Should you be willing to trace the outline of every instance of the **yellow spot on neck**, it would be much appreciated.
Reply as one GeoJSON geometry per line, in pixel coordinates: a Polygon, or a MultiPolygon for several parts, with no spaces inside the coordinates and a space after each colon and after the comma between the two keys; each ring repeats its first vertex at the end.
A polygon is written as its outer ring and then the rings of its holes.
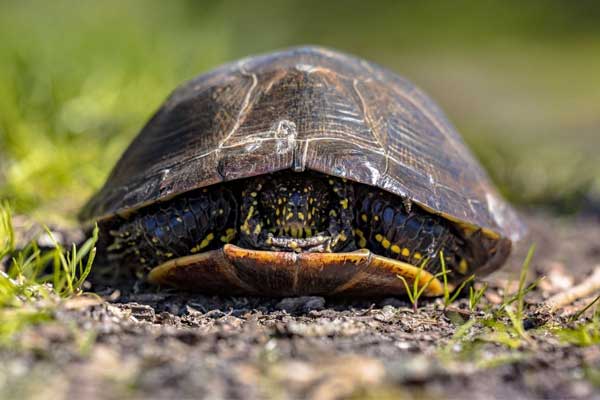
{"type": "Polygon", "coordinates": [[[225,243],[227,243],[231,241],[235,236],[236,232],[235,229],[231,228],[229,228],[225,231],[225,235],[221,236],[220,240],[225,243]]]}
{"type": "Polygon", "coordinates": [[[340,199],[340,203],[343,209],[347,209],[348,207],[348,199],[346,198],[341,200],[340,199]]]}
{"type": "Polygon", "coordinates": [[[368,217],[367,215],[363,213],[361,216],[362,221],[366,222],[368,221],[368,217]]]}
{"type": "Polygon", "coordinates": [[[390,249],[391,249],[391,251],[397,254],[398,254],[402,251],[401,250],[399,246],[394,244],[395,245],[392,245],[390,249]]]}
{"type": "Polygon", "coordinates": [[[460,262],[458,266],[458,269],[459,273],[464,274],[466,274],[468,270],[468,263],[463,257],[460,262]]]}
{"type": "Polygon", "coordinates": [[[359,229],[355,229],[355,235],[358,236],[359,240],[358,243],[360,248],[366,248],[367,242],[363,232],[359,229]]]}
{"type": "Polygon", "coordinates": [[[383,240],[383,236],[380,234],[376,234],[375,236],[375,240],[379,242],[381,242],[383,240]]]}
{"type": "Polygon", "coordinates": [[[407,257],[409,257],[411,252],[410,251],[408,248],[403,248],[402,251],[402,256],[407,257]]]}
{"type": "Polygon", "coordinates": [[[193,247],[190,251],[191,253],[195,253],[204,248],[208,246],[214,238],[214,235],[211,231],[201,242],[201,243],[193,247]]]}

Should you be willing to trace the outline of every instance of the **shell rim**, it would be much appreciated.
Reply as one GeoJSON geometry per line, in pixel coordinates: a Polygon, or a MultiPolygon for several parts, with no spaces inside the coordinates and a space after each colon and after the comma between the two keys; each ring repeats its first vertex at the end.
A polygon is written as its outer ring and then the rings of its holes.
{"type": "MultiPolygon", "coordinates": [[[[172,193],[163,197],[153,199],[141,202],[132,207],[119,209],[113,212],[83,220],[84,224],[89,225],[95,222],[103,222],[119,216],[125,218],[138,211],[144,208],[157,203],[167,202],[174,198],[196,190],[223,183],[237,181],[243,179],[251,179],[255,177],[265,175],[264,172],[243,177],[238,177],[231,179],[222,179],[221,181],[205,185],[200,184],[178,193],[172,193]]],[[[492,239],[498,239],[505,237],[498,230],[494,230],[474,224],[449,214],[435,210],[412,198],[405,196],[411,203],[415,204],[427,212],[441,217],[462,229],[469,231],[481,230],[486,236],[492,239]]],[[[308,169],[306,170],[317,172],[327,176],[331,176],[352,181],[356,183],[365,185],[381,190],[400,198],[403,196],[381,187],[359,181],[345,176],[308,169]]],[[[300,172],[288,167],[271,171],[270,173],[285,171],[300,172]]]]}

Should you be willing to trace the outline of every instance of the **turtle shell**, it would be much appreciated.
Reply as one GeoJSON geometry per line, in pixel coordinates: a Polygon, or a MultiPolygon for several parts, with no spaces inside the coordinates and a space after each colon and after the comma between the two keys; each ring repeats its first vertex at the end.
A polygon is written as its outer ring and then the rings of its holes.
{"type": "Polygon", "coordinates": [[[81,214],[82,220],[105,219],[117,214],[125,214],[153,202],[164,200],[185,192],[217,183],[290,169],[297,171],[311,170],[374,186],[415,202],[427,210],[468,227],[481,228],[487,235],[517,240],[524,234],[524,228],[516,214],[494,189],[485,173],[440,109],[429,97],[405,79],[373,63],[324,48],[302,47],[240,60],[198,77],[177,88],[141,131],[116,165],[103,188],[85,206],[81,214]]]}

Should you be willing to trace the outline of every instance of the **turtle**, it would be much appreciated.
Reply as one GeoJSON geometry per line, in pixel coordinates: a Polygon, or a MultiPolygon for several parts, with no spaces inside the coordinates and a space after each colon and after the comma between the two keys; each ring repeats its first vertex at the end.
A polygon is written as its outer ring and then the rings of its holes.
{"type": "Polygon", "coordinates": [[[125,269],[150,283],[203,293],[273,296],[315,295],[334,296],[382,296],[406,294],[407,282],[423,289],[425,296],[437,296],[474,275],[482,276],[499,268],[509,256],[513,244],[527,232],[516,211],[502,198],[470,150],[438,106],[426,94],[404,78],[372,62],[328,48],[308,46],[282,50],[229,63],[178,86],[144,126],[116,164],[103,187],[85,205],[79,215],[83,223],[97,222],[100,230],[99,252],[109,265],[125,269]]]}

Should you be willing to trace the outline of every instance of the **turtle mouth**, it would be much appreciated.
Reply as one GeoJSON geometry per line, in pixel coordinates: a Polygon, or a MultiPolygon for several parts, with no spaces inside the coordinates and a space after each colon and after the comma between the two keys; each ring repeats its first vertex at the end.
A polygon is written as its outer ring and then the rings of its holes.
{"type": "Polygon", "coordinates": [[[311,252],[330,252],[331,248],[332,236],[324,233],[306,237],[275,236],[270,232],[266,236],[265,242],[272,250],[279,251],[311,252]]]}
{"type": "Polygon", "coordinates": [[[331,219],[328,223],[328,227],[323,224],[317,224],[313,221],[290,220],[280,224],[272,225],[270,216],[261,215],[258,209],[254,216],[253,228],[248,229],[251,235],[245,235],[240,243],[242,246],[253,249],[294,252],[331,252],[335,241],[335,229],[338,225],[338,221],[331,219]]]}
{"type": "Polygon", "coordinates": [[[260,242],[264,243],[264,248],[276,251],[315,252],[322,252],[331,251],[331,245],[334,235],[321,225],[317,225],[312,221],[294,219],[276,227],[270,227],[263,219],[262,228],[260,235],[260,242]]]}

